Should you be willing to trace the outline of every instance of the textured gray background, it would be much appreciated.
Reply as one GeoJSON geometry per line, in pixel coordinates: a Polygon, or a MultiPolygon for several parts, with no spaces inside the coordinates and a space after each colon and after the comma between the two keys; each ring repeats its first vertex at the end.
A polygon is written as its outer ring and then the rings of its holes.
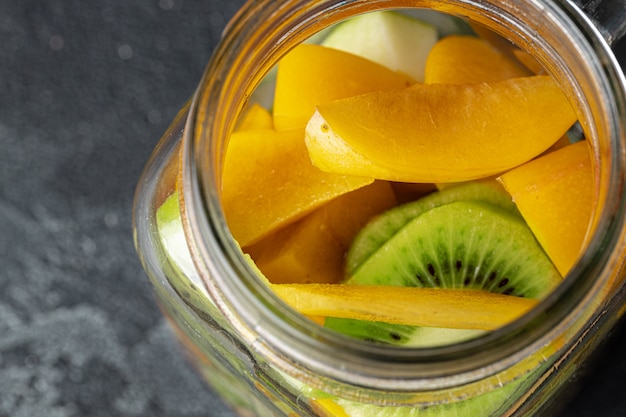
{"type": "MultiPolygon", "coordinates": [[[[242,1],[140,0],[64,1],[0,0],[0,417],[160,417],[231,416],[227,410],[201,382],[180,353],[169,329],[159,314],[133,248],[130,227],[132,197],[138,176],[154,145],[195,86],[225,23],[242,1]]],[[[626,397],[622,388],[626,373],[626,330],[622,325],[564,416],[626,416],[626,397]]]]}

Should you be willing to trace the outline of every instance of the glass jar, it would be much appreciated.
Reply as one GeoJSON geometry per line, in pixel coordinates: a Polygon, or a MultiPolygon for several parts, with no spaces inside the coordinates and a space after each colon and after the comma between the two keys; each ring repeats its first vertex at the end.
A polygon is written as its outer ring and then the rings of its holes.
{"type": "Polygon", "coordinates": [[[229,24],[192,100],[181,111],[155,149],[139,183],[134,206],[134,235],[136,247],[161,307],[205,378],[241,415],[274,416],[405,416],[458,416],[534,415],[550,409],[559,393],[624,312],[624,257],[626,253],[625,193],[626,163],[626,82],[609,44],[624,31],[625,14],[619,1],[608,6],[616,13],[599,15],[604,6],[583,8],[564,0],[285,0],[249,1],[229,24]],[[262,282],[229,233],[220,204],[221,167],[228,137],[255,87],[286,51],[315,33],[350,16],[376,9],[409,7],[430,9],[471,20],[506,38],[535,57],[552,74],[575,105],[582,128],[593,147],[597,200],[593,232],[584,254],[557,290],[521,319],[483,337],[450,346],[414,349],[375,345],[348,339],[319,326],[289,308],[262,282]]]}

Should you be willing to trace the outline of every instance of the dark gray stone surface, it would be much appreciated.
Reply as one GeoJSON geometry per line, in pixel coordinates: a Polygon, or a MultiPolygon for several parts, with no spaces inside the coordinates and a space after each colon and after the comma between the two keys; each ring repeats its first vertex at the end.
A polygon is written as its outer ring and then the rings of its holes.
{"type": "Polygon", "coordinates": [[[140,416],[188,417],[232,415],[199,380],[180,352],[167,325],[159,313],[133,247],[131,232],[131,206],[135,185],[151,150],[183,103],[191,95],[226,22],[242,2],[162,0],[84,2],[71,0],[56,2],[22,0],[0,0],[0,254],[0,417],[140,416]]]}
{"type": "MultiPolygon", "coordinates": [[[[242,1],[139,0],[77,1],[0,0],[0,417],[168,417],[231,416],[226,407],[204,386],[181,354],[165,321],[161,318],[133,248],[130,225],[132,197],[138,176],[154,145],[180,107],[192,93],[225,23],[242,1]]],[[[626,416],[626,398],[621,387],[626,375],[626,329],[621,327],[564,416],[626,416]]]]}

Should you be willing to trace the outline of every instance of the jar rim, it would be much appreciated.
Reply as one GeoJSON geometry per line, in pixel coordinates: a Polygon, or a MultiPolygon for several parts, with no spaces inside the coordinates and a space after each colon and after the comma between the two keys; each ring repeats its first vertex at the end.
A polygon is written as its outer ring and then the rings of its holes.
{"type": "MultiPolygon", "coordinates": [[[[624,78],[609,48],[590,22],[573,6],[564,1],[528,1],[534,8],[543,10],[561,31],[575,31],[578,35],[577,40],[593,53],[593,61],[585,64],[588,71],[595,71],[596,82],[603,86],[601,107],[617,117],[609,118],[611,169],[605,173],[605,183],[609,183],[604,202],[605,211],[599,220],[588,250],[561,285],[528,314],[503,328],[459,344],[429,348],[410,348],[376,345],[342,336],[309,321],[285,305],[257,276],[230,235],[221,209],[218,188],[225,137],[232,128],[236,114],[242,108],[248,89],[260,81],[261,73],[253,73],[250,62],[243,62],[243,56],[254,49],[257,55],[267,54],[264,59],[257,58],[254,64],[266,70],[271,66],[270,57],[275,59],[289,47],[284,41],[286,35],[301,40],[306,37],[315,19],[340,20],[346,11],[362,10],[364,1],[287,1],[282,2],[264,1],[249,2],[233,20],[214,54],[192,103],[183,144],[183,193],[187,199],[186,224],[196,244],[192,251],[209,290],[229,317],[242,328],[250,344],[261,350],[276,352],[276,360],[283,365],[287,360],[333,379],[354,382],[354,374],[360,375],[359,384],[370,387],[382,386],[399,391],[444,388],[476,381],[525,361],[534,363],[531,357],[558,333],[578,320],[577,314],[592,314],[594,304],[610,278],[606,270],[610,255],[603,248],[617,247],[624,224],[625,200],[623,188],[626,108],[624,78]],[[268,26],[258,21],[270,18],[298,23],[298,27],[268,26]],[[238,103],[226,103],[233,93],[228,88],[238,88],[238,103]],[[252,20],[260,27],[253,30],[252,20]],[[222,117],[228,110],[227,121],[222,117]],[[572,314],[572,305],[578,313],[572,314]]],[[[496,6],[486,1],[489,11],[472,1],[455,0],[450,2],[469,16],[475,16],[474,7],[494,19],[496,11],[501,14],[504,1],[496,6]]],[[[424,0],[398,3],[437,7],[434,3],[424,0]]],[[[368,2],[368,6],[392,7],[393,1],[368,2]]],[[[509,18],[516,5],[509,5],[509,18]]]]}

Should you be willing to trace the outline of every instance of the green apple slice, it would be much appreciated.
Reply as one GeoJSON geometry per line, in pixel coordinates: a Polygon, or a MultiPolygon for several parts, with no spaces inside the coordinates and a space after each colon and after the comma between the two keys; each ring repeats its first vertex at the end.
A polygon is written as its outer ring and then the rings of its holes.
{"type": "Polygon", "coordinates": [[[428,53],[438,38],[438,33],[435,26],[396,11],[381,11],[362,14],[341,23],[332,29],[322,43],[323,46],[334,48],[357,55],[386,66],[393,70],[402,72],[419,82],[423,82],[425,63],[428,53]]]}

